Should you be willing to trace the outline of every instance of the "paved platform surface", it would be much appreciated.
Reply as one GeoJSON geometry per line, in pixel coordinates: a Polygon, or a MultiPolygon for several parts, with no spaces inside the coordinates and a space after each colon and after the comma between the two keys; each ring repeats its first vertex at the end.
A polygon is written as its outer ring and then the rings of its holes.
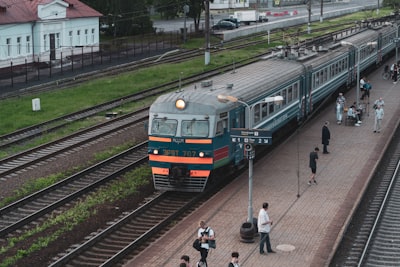
{"type": "MultiPolygon", "coordinates": [[[[209,253],[208,260],[209,267],[226,267],[230,260],[231,251],[239,251],[241,267],[259,266],[266,267],[272,266],[277,267],[327,266],[349,220],[349,216],[355,207],[382,154],[399,122],[400,114],[400,83],[396,85],[381,78],[381,69],[368,77],[373,86],[370,99],[369,116],[365,114],[361,127],[340,125],[336,124],[333,104],[291,138],[277,148],[267,157],[254,164],[253,187],[253,200],[254,218],[264,202],[270,202],[269,214],[274,223],[270,234],[272,247],[278,253],[260,256],[258,248],[259,237],[255,237],[255,243],[240,243],[240,227],[247,219],[248,195],[248,173],[246,172],[186,218],[178,223],[161,238],[125,266],[156,267],[174,267],[179,266],[180,255],[189,254],[193,267],[200,257],[199,253],[192,248],[192,242],[196,236],[199,220],[206,220],[216,233],[217,248],[209,253]],[[372,102],[382,96],[385,103],[384,109],[385,114],[381,133],[373,133],[374,113],[372,102]],[[320,149],[317,172],[318,185],[308,186],[310,171],[308,166],[309,154],[317,144],[320,149]],[[328,155],[322,154],[321,129],[325,120],[330,121],[331,138],[328,155]],[[291,246],[295,249],[289,252],[284,249],[291,246]]],[[[348,104],[356,100],[356,92],[354,88],[345,94],[348,104]]]]}

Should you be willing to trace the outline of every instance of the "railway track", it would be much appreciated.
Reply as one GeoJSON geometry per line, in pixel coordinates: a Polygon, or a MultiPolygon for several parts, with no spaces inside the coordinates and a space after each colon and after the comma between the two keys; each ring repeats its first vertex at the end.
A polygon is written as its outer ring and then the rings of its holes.
{"type": "Polygon", "coordinates": [[[65,207],[84,195],[92,192],[100,186],[113,179],[116,179],[125,173],[147,162],[148,158],[147,151],[147,142],[144,142],[121,153],[115,156],[88,168],[57,183],[0,209],[0,237],[3,237],[22,228],[35,220],[42,221],[49,217],[52,212],[60,207],[65,207]]]}
{"type": "Polygon", "coordinates": [[[161,233],[175,220],[198,205],[201,195],[190,193],[175,194],[171,192],[167,192],[156,197],[130,213],[118,220],[107,228],[94,235],[88,240],[71,251],[61,256],[49,266],[53,267],[60,266],[72,266],[76,267],[81,266],[121,266],[124,259],[131,257],[146,247],[147,243],[161,233]]]}
{"type": "Polygon", "coordinates": [[[104,138],[108,135],[114,135],[116,131],[125,130],[129,127],[143,127],[143,122],[147,120],[148,114],[148,109],[147,108],[133,112],[92,127],[78,132],[60,139],[34,148],[20,153],[4,159],[0,160],[0,179],[8,179],[12,178],[14,174],[20,171],[27,171],[27,167],[32,168],[37,167],[44,162],[63,153],[68,153],[72,150],[86,145],[91,142],[99,142],[101,138],[104,138]]]}
{"type": "Polygon", "coordinates": [[[368,188],[358,208],[330,265],[331,266],[351,267],[356,266],[400,266],[400,228],[399,219],[400,201],[399,197],[400,185],[400,130],[398,129],[384,157],[387,160],[381,163],[368,188]]]}

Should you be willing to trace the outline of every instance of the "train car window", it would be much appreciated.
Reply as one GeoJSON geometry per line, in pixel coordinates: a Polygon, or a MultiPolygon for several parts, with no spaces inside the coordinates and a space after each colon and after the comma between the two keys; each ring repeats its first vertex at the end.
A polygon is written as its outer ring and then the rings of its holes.
{"type": "Polygon", "coordinates": [[[327,68],[324,68],[323,73],[323,81],[324,83],[327,82],[328,78],[328,75],[327,68]]]}
{"type": "Polygon", "coordinates": [[[285,106],[287,103],[287,90],[289,90],[291,87],[292,86],[288,87],[288,89],[287,89],[282,90],[282,94],[281,94],[283,98],[283,100],[281,104],[281,106],[285,106]]]}
{"type": "Polygon", "coordinates": [[[157,135],[165,135],[172,136],[176,135],[177,126],[178,124],[177,120],[168,119],[164,118],[156,118],[152,120],[151,133],[157,135]]]}
{"type": "Polygon", "coordinates": [[[293,86],[293,99],[295,100],[297,99],[299,94],[298,93],[299,87],[299,83],[295,83],[293,86]]]}
{"type": "Polygon", "coordinates": [[[262,119],[266,118],[268,115],[268,104],[266,103],[262,103],[261,113],[262,119]]]}
{"type": "Polygon", "coordinates": [[[269,103],[269,114],[272,114],[274,111],[274,103],[269,103]]]}
{"type": "Polygon", "coordinates": [[[260,121],[261,119],[261,104],[258,104],[254,106],[253,111],[253,122],[252,126],[253,125],[260,121]]]}
{"type": "Polygon", "coordinates": [[[184,120],[185,121],[182,121],[181,129],[182,127],[181,133],[182,137],[208,137],[209,131],[209,121],[207,120],[184,120]]]}
{"type": "MultiPolygon", "coordinates": [[[[292,101],[293,97],[292,94],[293,96],[292,92],[293,88],[291,87],[289,87],[288,90],[287,98],[287,102],[290,103],[292,101]]],[[[296,84],[293,85],[293,86],[294,87],[296,84]]]]}

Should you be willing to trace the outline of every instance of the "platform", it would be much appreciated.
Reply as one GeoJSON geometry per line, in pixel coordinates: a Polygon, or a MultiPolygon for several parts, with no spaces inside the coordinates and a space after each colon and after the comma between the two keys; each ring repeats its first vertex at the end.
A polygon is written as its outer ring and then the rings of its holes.
{"type": "MultiPolygon", "coordinates": [[[[269,214],[274,223],[270,234],[272,246],[277,253],[266,255],[259,255],[258,244],[259,238],[255,237],[255,243],[240,243],[240,226],[247,219],[248,196],[248,175],[247,171],[215,196],[182,221],[178,222],[170,231],[125,266],[136,267],[177,267],[183,254],[189,254],[193,267],[200,257],[199,253],[191,247],[197,232],[199,219],[206,220],[216,233],[217,248],[209,253],[208,260],[209,267],[226,267],[231,259],[230,255],[232,251],[238,251],[241,266],[284,267],[327,266],[349,221],[349,218],[361,196],[399,122],[400,114],[400,83],[396,85],[381,78],[382,69],[367,77],[371,82],[373,87],[368,108],[369,114],[364,114],[361,127],[352,127],[336,124],[334,106],[328,107],[296,134],[277,148],[267,157],[254,164],[253,185],[253,200],[254,218],[264,202],[270,203],[269,214]],[[383,120],[381,133],[373,133],[374,118],[373,101],[383,96],[385,116],[383,120]],[[311,170],[308,168],[309,153],[318,145],[320,149],[316,178],[318,185],[307,185],[311,170]],[[331,141],[328,148],[330,154],[322,154],[321,130],[325,120],[330,122],[331,141]]],[[[356,93],[355,88],[344,94],[348,106],[355,101],[356,93]]]]}

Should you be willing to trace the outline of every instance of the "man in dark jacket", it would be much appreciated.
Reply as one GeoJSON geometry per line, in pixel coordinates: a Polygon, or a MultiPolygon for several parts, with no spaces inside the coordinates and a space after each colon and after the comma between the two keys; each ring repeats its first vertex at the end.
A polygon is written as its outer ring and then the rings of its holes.
{"type": "Polygon", "coordinates": [[[330,136],[330,132],[328,127],[329,123],[327,120],[324,124],[324,126],[322,128],[322,138],[323,150],[323,154],[329,154],[328,149],[327,151],[327,147],[329,144],[330,136]]]}

